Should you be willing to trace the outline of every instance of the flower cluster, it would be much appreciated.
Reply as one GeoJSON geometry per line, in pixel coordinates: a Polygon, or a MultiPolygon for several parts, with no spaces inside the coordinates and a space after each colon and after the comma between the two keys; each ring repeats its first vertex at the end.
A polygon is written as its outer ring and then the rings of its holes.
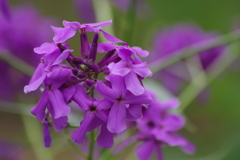
{"type": "Polygon", "coordinates": [[[173,109],[179,106],[179,101],[176,99],[172,99],[165,102],[159,102],[153,94],[152,95],[153,102],[149,105],[148,109],[144,111],[144,118],[137,120],[137,124],[139,131],[137,134],[137,139],[144,142],[138,147],[137,151],[137,155],[138,159],[143,160],[149,160],[155,149],[157,155],[157,159],[162,160],[163,156],[160,148],[167,144],[171,146],[179,146],[185,153],[192,154],[195,150],[195,146],[178,133],[176,132],[184,126],[185,120],[182,116],[174,114],[169,113],[169,110],[173,109]]]}
{"type": "Polygon", "coordinates": [[[41,60],[37,68],[28,85],[23,88],[25,93],[37,90],[41,84],[44,84],[42,95],[37,105],[30,111],[36,118],[44,124],[44,136],[45,146],[49,148],[51,141],[49,127],[52,122],[56,131],[60,131],[68,125],[68,116],[71,111],[69,103],[73,102],[77,104],[80,109],[84,112],[84,118],[80,123],[80,127],[72,134],[71,139],[78,144],[82,143],[86,133],[92,131],[100,126],[101,130],[97,138],[97,144],[102,148],[111,148],[113,145],[113,135],[124,131],[127,127],[126,120],[135,121],[142,117],[142,107],[151,103],[152,99],[150,95],[143,86],[142,81],[144,78],[152,75],[151,71],[147,68],[147,63],[142,61],[138,56],[146,57],[149,53],[138,47],[131,47],[126,43],[102,30],[102,27],[108,26],[112,21],[103,22],[99,23],[83,24],[76,22],[63,21],[64,28],[52,27],[54,33],[53,42],[49,43],[44,43],[39,47],[34,48],[35,53],[42,55],[41,60]],[[74,50],[68,48],[66,41],[74,36],[78,30],[80,32],[81,50],[81,58],[73,56],[74,50]],[[104,43],[98,43],[100,32],[109,42],[104,43]],[[89,44],[87,32],[93,32],[94,36],[91,44],[89,44]],[[98,53],[106,53],[103,58],[96,62],[98,53]],[[99,75],[104,74],[105,81],[100,80],[99,75]],[[102,98],[96,98],[95,90],[100,94],[102,98]],[[121,43],[120,47],[114,43],[121,43]]]}

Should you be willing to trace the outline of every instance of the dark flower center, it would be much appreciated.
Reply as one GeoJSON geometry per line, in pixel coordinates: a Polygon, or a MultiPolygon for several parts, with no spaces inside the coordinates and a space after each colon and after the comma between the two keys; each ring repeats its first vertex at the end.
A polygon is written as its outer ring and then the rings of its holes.
{"type": "Polygon", "coordinates": [[[155,127],[155,124],[151,121],[150,121],[146,124],[151,128],[155,127]]]}
{"type": "Polygon", "coordinates": [[[93,106],[91,107],[90,108],[91,113],[92,112],[96,112],[96,108],[97,107],[93,106]]]}
{"type": "Polygon", "coordinates": [[[123,101],[123,99],[121,95],[117,100],[119,102],[123,101]]]}

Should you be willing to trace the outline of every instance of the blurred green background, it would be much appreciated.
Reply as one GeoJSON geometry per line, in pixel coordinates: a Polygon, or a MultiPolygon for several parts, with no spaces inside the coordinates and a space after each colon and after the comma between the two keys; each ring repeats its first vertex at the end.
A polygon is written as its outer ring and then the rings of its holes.
{"type": "MultiPolygon", "coordinates": [[[[194,126],[195,130],[192,132],[184,128],[181,132],[186,138],[196,145],[197,149],[195,155],[189,155],[185,154],[177,147],[164,147],[163,152],[166,160],[240,160],[240,154],[239,150],[240,144],[240,115],[240,100],[239,96],[240,88],[240,67],[236,62],[235,66],[231,67],[213,82],[208,88],[211,90],[209,100],[205,103],[200,103],[196,100],[185,109],[185,114],[194,126]]],[[[151,49],[153,41],[153,37],[156,32],[173,25],[185,22],[196,23],[203,29],[207,31],[216,31],[223,34],[231,32],[234,24],[240,21],[240,0],[147,0],[148,9],[141,12],[146,16],[142,17],[136,16],[130,25],[127,21],[129,14],[118,11],[114,6],[112,18],[114,23],[114,28],[118,37],[128,41],[133,46],[139,46],[147,50],[151,49]],[[124,26],[133,25],[129,36],[124,35],[127,33],[121,33],[118,26],[124,26]]],[[[21,160],[37,160],[37,157],[43,157],[39,160],[65,160],[67,159],[72,160],[79,159],[74,152],[69,146],[65,140],[62,132],[58,133],[52,130],[53,140],[52,147],[46,150],[43,146],[41,134],[41,124],[32,116],[24,116],[4,111],[0,111],[0,124],[1,128],[0,135],[0,139],[4,140],[20,147],[20,150],[15,152],[19,156],[21,160]]],[[[77,16],[74,8],[73,1],[59,0],[25,0],[9,0],[10,3],[13,7],[22,3],[32,3],[44,16],[49,17],[56,18],[60,25],[62,20],[75,21],[80,21],[77,16]]],[[[71,42],[71,48],[78,49],[79,40],[75,37],[71,42]]],[[[104,9],[98,8],[98,11],[109,16],[104,9]]],[[[134,159],[134,152],[125,159],[134,159]]],[[[23,95],[24,99],[28,102],[28,95],[23,95]]],[[[105,0],[96,0],[100,2],[105,0]]],[[[4,107],[5,104],[0,104],[4,107]]]]}

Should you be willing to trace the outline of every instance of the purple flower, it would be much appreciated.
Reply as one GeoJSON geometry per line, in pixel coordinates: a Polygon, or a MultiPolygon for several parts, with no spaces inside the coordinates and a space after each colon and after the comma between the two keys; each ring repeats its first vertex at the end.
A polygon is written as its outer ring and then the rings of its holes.
{"type": "Polygon", "coordinates": [[[79,17],[82,22],[87,23],[92,22],[96,22],[96,19],[93,7],[92,2],[91,0],[75,0],[74,3],[75,11],[77,12],[77,16],[79,17]]]}
{"type": "MultiPolygon", "coordinates": [[[[185,47],[189,47],[192,45],[196,45],[199,43],[204,46],[203,42],[210,40],[218,36],[218,34],[211,32],[205,32],[195,25],[181,24],[173,27],[169,29],[164,30],[156,34],[153,45],[152,52],[147,62],[153,62],[160,59],[167,59],[168,57],[175,56],[172,54],[176,51],[181,49],[185,47]]],[[[185,64],[181,62],[173,65],[156,74],[155,78],[159,80],[173,93],[177,95],[181,89],[184,82],[190,80],[190,76],[185,64]],[[179,76],[179,72],[180,74],[182,76],[179,76]]],[[[203,69],[207,70],[210,65],[220,56],[223,51],[225,47],[219,47],[212,49],[200,53],[195,57],[199,59],[203,69]]]]}
{"type": "Polygon", "coordinates": [[[143,144],[138,147],[137,151],[137,155],[138,159],[142,160],[146,160],[150,158],[154,151],[156,149],[158,159],[162,160],[163,158],[160,148],[166,144],[173,146],[179,146],[185,153],[192,154],[195,150],[195,146],[186,140],[184,137],[176,132],[184,126],[185,120],[182,116],[171,114],[167,110],[175,108],[179,105],[179,102],[175,99],[170,100],[166,102],[161,102],[157,101],[155,97],[153,97],[153,102],[149,106],[148,110],[145,110],[143,119],[136,120],[138,126],[139,132],[137,136],[140,141],[144,141],[143,144]]]}
{"type": "Polygon", "coordinates": [[[45,116],[45,111],[47,107],[51,114],[54,119],[59,119],[57,118],[63,117],[69,114],[70,112],[70,108],[64,98],[64,96],[63,94],[59,89],[64,82],[70,77],[70,73],[72,73],[67,69],[60,67],[56,67],[54,71],[51,75],[51,76],[45,79],[44,82],[46,87],[42,94],[42,96],[40,100],[37,105],[33,108],[32,107],[31,113],[35,115],[39,121],[43,121],[43,120],[45,116]]]}
{"type": "MultiPolygon", "coordinates": [[[[123,76],[124,78],[125,84],[127,89],[133,93],[135,95],[139,95],[143,94],[145,90],[140,81],[138,77],[139,76],[143,77],[147,77],[152,75],[151,71],[148,69],[147,64],[146,62],[142,63],[139,58],[137,62],[136,59],[137,57],[135,52],[134,51],[127,48],[121,47],[119,47],[118,52],[118,54],[121,59],[120,61],[116,63],[112,63],[108,65],[108,67],[110,71],[111,74],[123,76]],[[134,56],[135,59],[134,60],[130,57],[134,55],[135,57],[134,56]]],[[[138,53],[145,56],[145,55],[149,54],[144,52],[139,48],[137,48],[138,53]]]]}
{"type": "Polygon", "coordinates": [[[96,100],[92,98],[92,99],[87,98],[86,92],[82,86],[81,85],[77,85],[76,87],[76,91],[73,97],[73,101],[75,101],[79,106],[79,107],[85,111],[85,115],[83,120],[80,124],[80,126],[78,129],[71,137],[72,140],[80,144],[83,142],[86,132],[87,132],[91,131],[100,126],[101,126],[101,131],[97,139],[97,142],[100,148],[111,148],[113,145],[113,133],[109,132],[106,127],[107,120],[108,116],[107,110],[111,107],[111,102],[103,100],[101,101],[96,101],[96,100]]]}
{"type": "Polygon", "coordinates": [[[114,75],[110,75],[111,88],[109,87],[101,81],[98,81],[96,85],[96,90],[102,94],[106,99],[107,100],[113,103],[109,114],[107,126],[108,130],[113,133],[119,133],[125,130],[127,126],[125,122],[127,111],[128,110],[133,117],[140,118],[142,114],[142,104],[148,104],[151,102],[151,98],[149,96],[146,91],[141,95],[137,96],[134,95],[126,89],[123,78],[120,76],[114,75]],[[127,109],[126,105],[129,105],[127,109]]]}
{"type": "MultiPolygon", "coordinates": [[[[21,59],[32,66],[36,67],[39,61],[40,57],[33,52],[33,48],[39,45],[45,41],[48,41],[52,35],[51,30],[49,27],[50,25],[55,23],[53,20],[45,18],[31,5],[22,5],[24,6],[13,7],[11,13],[11,21],[6,20],[3,16],[0,16],[0,50],[1,54],[6,52],[15,56],[21,59]]],[[[1,61],[0,63],[1,73],[2,73],[0,81],[0,89],[1,87],[0,95],[1,99],[8,100],[13,100],[20,91],[22,92],[23,85],[24,86],[30,78],[23,75],[17,71],[13,69],[5,63],[1,61]]]]}

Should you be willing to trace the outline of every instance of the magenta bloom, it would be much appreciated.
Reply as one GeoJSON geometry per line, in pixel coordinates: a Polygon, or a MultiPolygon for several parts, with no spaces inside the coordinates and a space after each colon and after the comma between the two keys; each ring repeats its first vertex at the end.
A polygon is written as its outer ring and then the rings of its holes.
{"type": "Polygon", "coordinates": [[[171,146],[178,146],[185,152],[190,154],[195,151],[195,146],[186,140],[184,137],[176,132],[184,126],[185,120],[182,116],[172,114],[168,113],[168,110],[178,107],[179,103],[175,98],[166,102],[161,102],[157,101],[155,97],[153,97],[153,102],[149,106],[148,110],[145,110],[143,119],[139,119],[137,122],[139,132],[137,135],[138,139],[144,143],[138,147],[137,151],[137,155],[138,159],[142,160],[146,160],[150,159],[150,158],[153,153],[155,149],[159,160],[163,160],[163,156],[160,148],[167,144],[171,146]]]}
{"type": "Polygon", "coordinates": [[[42,121],[44,117],[45,111],[44,111],[48,104],[49,102],[53,108],[54,114],[54,118],[56,119],[65,116],[70,112],[70,108],[68,107],[60,90],[59,89],[64,82],[70,77],[71,72],[67,69],[61,67],[57,67],[50,77],[46,78],[44,82],[46,86],[42,96],[39,102],[31,111],[34,115],[36,115],[39,121],[42,121]]]}
{"type": "Polygon", "coordinates": [[[80,144],[83,142],[86,132],[87,132],[91,131],[100,126],[101,126],[101,131],[97,139],[97,142],[100,148],[111,148],[113,145],[113,133],[109,132],[106,127],[107,120],[108,118],[108,114],[107,110],[111,107],[111,102],[102,100],[103,101],[96,101],[94,98],[90,99],[87,97],[85,89],[80,85],[77,86],[76,87],[76,91],[73,97],[73,99],[79,106],[79,107],[85,111],[85,115],[83,120],[80,124],[80,126],[78,129],[71,137],[72,140],[80,144]]]}
{"type": "Polygon", "coordinates": [[[142,104],[148,104],[151,102],[151,98],[146,91],[142,94],[138,96],[136,96],[127,90],[122,77],[120,76],[110,75],[111,88],[107,86],[104,82],[100,81],[96,84],[96,90],[102,94],[107,100],[113,103],[109,114],[107,126],[108,130],[112,132],[113,133],[119,133],[125,130],[127,126],[125,122],[127,111],[128,110],[133,117],[141,118],[142,114],[142,104]],[[129,105],[127,109],[126,105],[129,105]]]}
{"type": "MultiPolygon", "coordinates": [[[[195,25],[181,24],[168,29],[162,31],[156,34],[153,45],[152,52],[147,62],[154,62],[155,60],[164,59],[174,55],[172,54],[176,51],[189,46],[198,44],[208,40],[210,40],[218,36],[218,34],[211,32],[205,32],[195,25]]],[[[173,65],[165,69],[153,77],[159,80],[173,93],[177,95],[181,89],[184,82],[190,80],[190,76],[185,64],[181,62],[173,65]],[[182,76],[177,76],[180,74],[182,76]]],[[[219,47],[212,49],[199,53],[197,56],[199,59],[203,69],[207,70],[210,65],[219,57],[225,48],[226,47],[219,47]]],[[[205,44],[200,44],[203,45],[205,44]]]]}
{"type": "MultiPolygon", "coordinates": [[[[0,14],[0,52],[3,53],[8,52],[6,53],[12,54],[17,57],[21,59],[32,66],[36,67],[40,60],[40,57],[33,52],[33,48],[39,45],[45,41],[48,41],[52,35],[51,30],[49,27],[50,25],[55,23],[53,20],[45,18],[31,5],[26,5],[22,6],[14,7],[11,10],[11,21],[8,20],[0,14]]],[[[23,75],[8,65],[1,61],[0,64],[0,70],[1,74],[0,83],[0,98],[6,100],[13,100],[17,94],[21,91],[24,85],[29,81],[29,77],[23,75]],[[18,79],[16,83],[16,78],[18,79]]],[[[0,6],[0,12],[3,11],[0,6]]]]}
{"type": "MultiPolygon", "coordinates": [[[[131,56],[132,56],[137,53],[134,52],[134,50],[131,50],[127,48],[121,47],[119,47],[118,52],[118,54],[121,59],[118,63],[112,63],[108,65],[108,69],[109,68],[111,73],[115,75],[119,75],[124,77],[125,84],[127,89],[133,93],[135,95],[139,95],[143,94],[145,90],[140,81],[138,77],[139,76],[143,77],[141,78],[147,77],[152,75],[151,71],[148,69],[147,64],[148,63],[139,61],[141,62],[132,59],[131,56]]],[[[140,54],[143,52],[139,52],[140,54]]]]}

